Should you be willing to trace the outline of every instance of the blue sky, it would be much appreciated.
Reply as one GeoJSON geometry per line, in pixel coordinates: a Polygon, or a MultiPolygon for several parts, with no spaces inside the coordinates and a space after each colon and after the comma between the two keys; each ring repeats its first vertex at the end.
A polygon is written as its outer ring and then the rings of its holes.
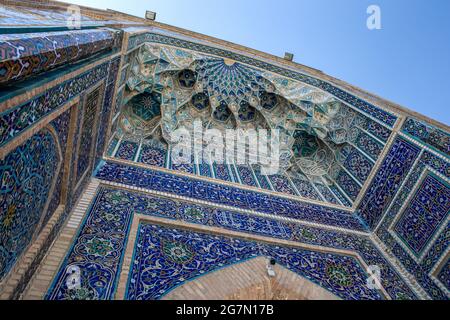
{"type": "Polygon", "coordinates": [[[296,62],[321,70],[328,74],[449,125],[450,121],[450,40],[450,1],[446,0],[243,0],[145,0],[66,0],[70,2],[100,8],[110,8],[142,17],[147,9],[157,12],[157,20],[169,24],[240,44],[283,57],[285,50],[294,53],[296,62]],[[381,10],[382,30],[369,30],[366,26],[367,15],[366,10],[370,4],[378,5],[381,10]]]}

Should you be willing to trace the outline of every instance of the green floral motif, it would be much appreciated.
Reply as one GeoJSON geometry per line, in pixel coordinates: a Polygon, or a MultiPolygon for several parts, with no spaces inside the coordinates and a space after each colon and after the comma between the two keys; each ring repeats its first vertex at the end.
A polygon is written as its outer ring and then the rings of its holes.
{"type": "Polygon", "coordinates": [[[347,288],[353,286],[353,282],[352,275],[348,273],[348,270],[343,266],[332,263],[328,263],[325,269],[327,275],[330,280],[334,283],[342,287],[347,288]]]}
{"type": "Polygon", "coordinates": [[[110,212],[104,212],[102,216],[106,221],[113,222],[119,222],[120,220],[120,216],[110,212]]]}
{"type": "Polygon", "coordinates": [[[110,254],[114,249],[112,244],[109,240],[102,238],[94,238],[87,241],[86,246],[88,253],[95,256],[104,257],[110,254]]]}
{"type": "Polygon", "coordinates": [[[190,262],[194,257],[194,251],[189,247],[187,245],[180,242],[174,241],[163,240],[162,245],[162,251],[165,256],[170,260],[178,264],[185,264],[190,262]]]}
{"type": "Polygon", "coordinates": [[[82,287],[74,289],[70,290],[69,290],[66,296],[67,301],[68,300],[96,300],[96,296],[94,290],[82,287]]]}

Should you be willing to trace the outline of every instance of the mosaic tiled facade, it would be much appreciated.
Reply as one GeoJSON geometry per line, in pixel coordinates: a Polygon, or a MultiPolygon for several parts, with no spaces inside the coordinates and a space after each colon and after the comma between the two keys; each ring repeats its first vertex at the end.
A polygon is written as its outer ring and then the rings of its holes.
{"type": "Polygon", "coordinates": [[[61,162],[58,152],[55,137],[46,129],[34,136],[24,145],[11,152],[1,163],[2,190],[1,219],[1,264],[0,275],[4,276],[9,270],[31,240],[36,230],[46,203],[51,194],[53,180],[58,174],[58,166],[61,162]]]}
{"type": "Polygon", "coordinates": [[[40,282],[41,298],[53,300],[103,299],[157,300],[202,276],[257,257],[272,258],[282,267],[343,299],[449,299],[450,189],[449,127],[417,115],[310,68],[269,55],[173,27],[111,11],[82,8],[82,30],[60,30],[66,18],[66,4],[42,1],[27,9],[41,11],[40,17],[17,12],[13,2],[3,5],[0,26],[15,29],[0,36],[0,298],[28,297],[33,283],[47,276],[35,277],[45,266],[46,257],[72,227],[76,229],[70,246],[46,283],[40,282]],[[194,155],[190,164],[176,164],[171,157],[175,145],[169,134],[180,127],[192,132],[195,120],[202,120],[204,129],[281,129],[280,172],[265,176],[260,164],[243,163],[226,153],[224,164],[194,155]],[[381,272],[380,287],[368,287],[369,267],[377,266],[381,272]],[[68,283],[78,269],[81,281],[75,288],[68,283]],[[52,29],[41,28],[52,20],[52,29]],[[29,33],[18,32],[28,26],[29,33]]]}

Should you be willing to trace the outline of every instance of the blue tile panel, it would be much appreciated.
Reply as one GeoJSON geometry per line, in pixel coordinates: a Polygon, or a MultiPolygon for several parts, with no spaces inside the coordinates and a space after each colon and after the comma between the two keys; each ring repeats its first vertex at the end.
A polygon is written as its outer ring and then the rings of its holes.
{"type": "MultiPolygon", "coordinates": [[[[57,133],[61,150],[63,157],[66,153],[67,142],[69,137],[69,126],[71,115],[72,108],[62,114],[57,118],[50,123],[57,133]]],[[[42,222],[40,231],[44,228],[51,217],[61,203],[63,176],[66,172],[65,172],[64,168],[61,168],[55,185],[47,211],[42,222]]]]}
{"type": "Polygon", "coordinates": [[[119,141],[120,140],[116,137],[114,137],[111,141],[108,148],[107,152],[107,156],[113,156],[113,154],[117,145],[119,141]]]}
{"type": "Polygon", "coordinates": [[[254,191],[243,190],[210,182],[200,181],[193,178],[183,177],[179,177],[164,173],[158,172],[153,170],[127,166],[111,162],[106,162],[96,173],[96,177],[110,181],[136,186],[149,189],[157,190],[226,205],[235,206],[244,209],[250,209],[265,213],[278,215],[320,223],[348,228],[358,230],[365,230],[359,219],[346,211],[309,204],[302,202],[273,196],[269,197],[254,191]]]}
{"type": "Polygon", "coordinates": [[[352,205],[352,204],[342,193],[335,185],[331,185],[329,186],[334,195],[339,199],[344,206],[351,207],[352,205]]]}
{"type": "MultiPolygon", "coordinates": [[[[292,180],[298,191],[300,196],[320,201],[323,199],[320,196],[309,181],[293,178],[292,180]]],[[[335,201],[334,197],[333,198],[335,201]]]]}
{"type": "Polygon", "coordinates": [[[84,104],[83,109],[84,109],[83,116],[80,138],[78,155],[76,175],[77,182],[85,173],[89,168],[91,164],[91,153],[95,144],[94,140],[96,136],[95,132],[97,112],[98,112],[100,100],[101,89],[97,87],[93,92],[89,93],[84,104]]]}
{"type": "MultiPolygon", "coordinates": [[[[86,172],[86,162],[81,158],[86,155],[84,151],[79,160],[77,146],[82,136],[82,104],[74,104],[71,108],[66,110],[21,145],[5,156],[4,161],[14,160],[5,167],[1,163],[0,170],[1,184],[0,205],[5,206],[6,210],[0,209],[0,228],[7,228],[0,230],[0,279],[4,276],[14,263],[14,261],[42,230],[58,208],[63,209],[57,220],[51,226],[50,232],[24,275],[18,282],[12,295],[16,300],[26,287],[45,254],[55,238],[91,175],[86,175],[82,182],[75,173],[78,161],[78,173],[86,172]],[[71,123],[74,124],[73,136],[69,135],[71,123]],[[71,158],[70,163],[63,163],[67,156],[71,158]],[[73,147],[69,150],[68,146],[71,139],[73,147]],[[80,186],[74,191],[75,185],[80,186]],[[13,171],[17,176],[11,175],[13,171]]],[[[92,150],[96,150],[97,154],[101,154],[107,123],[103,118],[109,118],[111,89],[115,83],[115,70],[120,58],[116,58],[90,69],[82,74],[48,90],[25,103],[10,109],[2,114],[0,122],[6,119],[12,126],[1,124],[0,137],[3,144],[13,139],[76,96],[86,94],[86,90],[91,89],[104,79],[106,88],[105,93],[100,96],[102,125],[84,131],[85,142],[91,141],[92,150]],[[3,141],[4,134],[9,137],[3,141]],[[21,126],[16,125],[21,121],[21,126]]]]}
{"type": "Polygon", "coordinates": [[[113,197],[106,200],[105,196],[96,198],[70,250],[66,256],[62,267],[53,282],[46,298],[52,300],[99,300],[112,299],[118,279],[122,258],[133,213],[127,202],[119,201],[113,197]],[[78,267],[81,272],[80,277],[82,282],[79,290],[68,289],[66,282],[70,274],[67,271],[69,267],[78,267]]]}
{"type": "Polygon", "coordinates": [[[254,165],[253,168],[253,170],[258,181],[260,188],[268,190],[272,190],[272,188],[268,180],[267,176],[262,174],[261,171],[261,169],[259,165],[254,165]]]}
{"type": "Polygon", "coordinates": [[[226,181],[232,181],[232,179],[229,172],[228,167],[226,164],[219,164],[213,163],[213,169],[215,174],[215,178],[226,181]]]}
{"type": "Polygon", "coordinates": [[[268,176],[275,191],[277,191],[283,193],[292,195],[296,195],[296,193],[287,177],[283,175],[275,174],[277,175],[272,175],[268,176]]]}
{"type": "Polygon", "coordinates": [[[66,81],[61,84],[54,87],[26,102],[14,108],[8,110],[0,115],[0,147],[4,145],[32,126],[44,117],[61,107],[66,103],[77,96],[85,90],[90,88],[107,76],[110,62],[106,62],[78,76],[66,81]]]}
{"type": "Polygon", "coordinates": [[[251,169],[246,165],[236,165],[236,168],[239,174],[241,182],[246,185],[256,187],[257,185],[253,174],[251,169]]]}
{"type": "Polygon", "coordinates": [[[41,33],[14,34],[0,35],[0,84],[4,85],[9,82],[22,80],[29,77],[55,68],[61,66],[81,60],[100,52],[113,49],[118,45],[117,41],[121,38],[122,34],[118,31],[110,29],[100,29],[94,30],[77,30],[41,33]]]}
{"type": "Polygon", "coordinates": [[[450,290],[450,260],[448,257],[446,262],[442,267],[437,276],[438,280],[442,283],[447,290],[450,290]]]}
{"type": "Polygon", "coordinates": [[[55,177],[58,175],[58,166],[61,162],[58,152],[57,142],[49,130],[44,129],[33,136],[22,145],[10,152],[0,163],[1,188],[0,193],[0,280],[8,273],[14,264],[30,243],[41,219],[55,177]]]}
{"type": "Polygon", "coordinates": [[[114,96],[114,92],[116,84],[116,80],[119,66],[121,61],[121,57],[116,57],[110,61],[110,65],[106,82],[102,108],[101,107],[98,123],[97,139],[96,150],[96,159],[95,163],[93,167],[97,167],[104,153],[107,146],[108,132],[107,134],[108,127],[110,123],[110,118],[113,106],[114,96]]]}
{"type": "MultiPolygon", "coordinates": [[[[196,51],[215,55],[241,62],[252,66],[270,71],[300,81],[318,88],[339,98],[358,110],[362,111],[374,118],[391,127],[397,122],[397,117],[391,113],[375,106],[329,83],[311,76],[304,74],[249,57],[223,49],[208,46],[204,44],[196,43],[159,34],[151,33],[145,33],[128,38],[128,49],[133,48],[145,42],[161,43],[196,51]]],[[[383,129],[378,128],[378,124],[372,120],[367,126],[373,126],[382,133],[383,129]]]]}
{"type": "Polygon", "coordinates": [[[420,152],[420,148],[408,142],[400,137],[397,137],[375,176],[362,200],[358,211],[360,215],[372,229],[376,226],[385,208],[389,205],[399,188],[401,184],[420,152]]]}
{"type": "MultiPolygon", "coordinates": [[[[382,271],[382,285],[391,297],[397,299],[413,299],[415,296],[367,237],[300,225],[295,223],[279,221],[196,204],[190,202],[160,197],[103,186],[101,186],[77,237],[58,273],[47,295],[47,299],[111,299],[114,294],[121,259],[125,249],[124,240],[128,232],[132,213],[174,219],[197,224],[212,226],[248,233],[318,245],[357,252],[368,265],[379,265],[382,271]],[[67,280],[67,269],[68,265],[78,265],[84,278],[81,290],[69,290],[65,284],[67,280]]],[[[359,265],[351,258],[338,255],[291,249],[287,247],[269,246],[248,241],[250,246],[259,248],[263,251],[251,251],[249,257],[261,255],[276,258],[279,263],[321,285],[342,297],[348,299],[363,298],[380,299],[379,295],[376,291],[363,289],[359,284],[365,284],[366,275],[359,267],[346,274],[342,268],[359,265]],[[339,259],[339,263],[335,263],[324,269],[320,263],[311,263],[319,257],[324,257],[325,261],[339,259]],[[313,260],[301,258],[309,256],[313,260]],[[310,262],[305,265],[299,261],[310,262]],[[321,272],[327,270],[333,272],[321,272]]],[[[175,283],[182,284],[179,278],[170,277],[171,280],[162,292],[153,289],[143,292],[140,280],[144,279],[141,272],[146,263],[142,258],[143,250],[149,250],[150,255],[165,252],[190,252],[200,259],[207,256],[207,251],[203,254],[189,247],[188,243],[181,241],[187,251],[179,251],[168,241],[157,247],[151,247],[140,242],[150,238],[143,236],[146,232],[139,232],[136,244],[135,262],[129,281],[128,299],[158,298],[174,287],[175,283]]],[[[183,279],[187,281],[196,272],[205,273],[211,270],[209,265],[202,265],[183,279]]],[[[158,277],[156,273],[152,280],[154,287],[167,282],[168,277],[158,277]]],[[[172,255],[172,262],[176,261],[180,263],[189,261],[189,255],[172,255]]],[[[233,263],[227,251],[222,251],[220,259],[225,259],[223,265],[233,263]]],[[[220,243],[213,240],[214,236],[205,243],[213,244],[212,249],[221,247],[220,243]]],[[[157,268],[153,270],[161,276],[162,268],[157,268]]],[[[233,243],[243,242],[243,240],[227,239],[233,243]]],[[[245,256],[233,256],[241,261],[245,260],[245,256]]],[[[191,230],[186,235],[196,235],[191,230]]],[[[153,226],[153,231],[162,227],[153,226]]],[[[157,232],[164,236],[170,233],[157,232]]],[[[175,233],[182,232],[171,228],[175,233]]]]}
{"type": "Polygon", "coordinates": [[[349,174],[344,170],[340,170],[337,177],[336,178],[336,182],[339,186],[346,194],[352,201],[355,201],[358,195],[361,188],[349,174]]]}
{"type": "Polygon", "coordinates": [[[448,156],[450,156],[450,134],[432,126],[418,120],[412,118],[408,118],[404,123],[402,129],[403,132],[428,145],[438,150],[448,156]]]}
{"type": "Polygon", "coordinates": [[[212,177],[212,172],[210,164],[206,163],[200,163],[199,166],[199,171],[200,175],[208,177],[212,177]]]}
{"type": "Polygon", "coordinates": [[[174,170],[186,173],[194,174],[196,171],[193,163],[183,164],[173,164],[172,162],[171,167],[171,169],[174,170]]]}
{"type": "Polygon", "coordinates": [[[139,147],[139,145],[137,142],[129,141],[122,141],[115,155],[115,157],[126,160],[133,161],[135,157],[139,147]]]}
{"type": "Polygon", "coordinates": [[[356,146],[374,160],[378,159],[378,157],[381,153],[384,147],[384,145],[374,139],[368,135],[368,134],[361,131],[356,139],[356,146]]]}
{"type": "Polygon", "coordinates": [[[384,142],[387,142],[391,134],[391,131],[382,125],[372,120],[365,118],[367,119],[363,119],[363,123],[361,124],[361,128],[373,135],[379,139],[384,142]]]}
{"type": "Polygon", "coordinates": [[[153,146],[146,145],[142,145],[142,147],[138,158],[138,162],[139,162],[159,167],[165,167],[167,150],[162,148],[158,148],[153,146]]]}
{"type": "Polygon", "coordinates": [[[318,183],[314,183],[315,186],[324,197],[325,199],[331,203],[338,204],[340,204],[336,197],[333,194],[328,187],[323,184],[318,183]]]}
{"type": "Polygon", "coordinates": [[[369,161],[364,155],[355,148],[353,150],[347,157],[343,165],[362,185],[365,182],[371,171],[373,167],[373,162],[369,161]]]}

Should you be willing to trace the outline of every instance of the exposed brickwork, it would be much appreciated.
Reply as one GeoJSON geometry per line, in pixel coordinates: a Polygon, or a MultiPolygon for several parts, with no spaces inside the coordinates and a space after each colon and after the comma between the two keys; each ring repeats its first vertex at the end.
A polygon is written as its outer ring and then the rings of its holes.
{"type": "Polygon", "coordinates": [[[229,299],[238,300],[336,300],[339,298],[324,289],[288,270],[275,264],[274,270],[276,274],[273,278],[268,276],[266,267],[268,260],[262,256],[254,259],[219,270],[192,281],[188,282],[174,290],[164,297],[165,300],[204,300],[208,299],[217,300],[225,300],[229,299]]]}

